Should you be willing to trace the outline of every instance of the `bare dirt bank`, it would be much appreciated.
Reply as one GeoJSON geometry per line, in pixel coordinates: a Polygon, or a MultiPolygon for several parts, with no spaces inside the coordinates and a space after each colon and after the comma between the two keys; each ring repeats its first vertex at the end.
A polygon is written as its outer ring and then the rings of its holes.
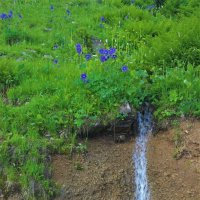
{"type": "Polygon", "coordinates": [[[151,188],[152,200],[199,200],[200,198],[200,121],[195,121],[190,120],[181,122],[180,127],[177,129],[172,128],[165,132],[160,133],[155,137],[151,137],[148,146],[148,166],[149,180],[151,188]],[[179,131],[182,139],[181,152],[182,150],[182,156],[177,160],[173,157],[176,151],[175,146],[175,142],[174,138],[177,131],[179,131]]]}
{"type": "MultiPolygon", "coordinates": [[[[53,179],[63,187],[61,194],[62,195],[56,199],[83,200],[134,200],[134,176],[132,158],[135,143],[134,138],[128,142],[120,144],[115,144],[110,136],[104,136],[90,140],[89,141],[88,153],[87,156],[76,156],[71,160],[67,159],[66,156],[57,155],[53,157],[53,168],[54,170],[53,179]]],[[[181,122],[179,128],[171,128],[167,131],[161,132],[155,136],[151,136],[148,145],[148,150],[147,154],[148,158],[148,171],[152,200],[200,200],[200,121],[194,120],[185,121],[181,122]],[[175,144],[176,144],[175,139],[176,131],[179,131],[181,138],[181,144],[180,148],[182,153],[177,161],[174,157],[176,151],[175,144]]]]}
{"type": "Polygon", "coordinates": [[[54,172],[53,177],[56,182],[63,186],[61,196],[56,199],[71,200],[113,200],[117,199],[122,200],[133,200],[133,176],[132,155],[134,144],[133,139],[126,143],[120,144],[115,144],[112,138],[108,136],[104,136],[102,137],[93,139],[89,141],[88,152],[87,156],[76,156],[71,160],[67,159],[66,156],[62,156],[58,155],[53,158],[53,164],[54,172]],[[83,168],[78,170],[77,168],[83,168]]]}

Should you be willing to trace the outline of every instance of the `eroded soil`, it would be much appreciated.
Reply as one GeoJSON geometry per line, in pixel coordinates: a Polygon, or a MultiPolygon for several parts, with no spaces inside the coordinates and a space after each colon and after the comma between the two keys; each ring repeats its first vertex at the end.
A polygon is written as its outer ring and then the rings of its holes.
{"type": "Polygon", "coordinates": [[[168,131],[160,133],[156,137],[152,137],[149,142],[148,149],[148,166],[149,180],[151,188],[152,198],[154,200],[200,200],[200,121],[191,121],[187,121],[181,122],[181,125],[179,129],[176,128],[170,129],[168,131]],[[176,133],[176,131],[180,131],[181,136],[183,139],[183,143],[181,149],[183,154],[180,159],[176,160],[173,156],[176,154],[174,136],[176,133]]]}
{"type": "MultiPolygon", "coordinates": [[[[103,136],[89,140],[88,148],[88,152],[85,156],[77,155],[70,159],[63,155],[57,155],[53,157],[53,178],[62,188],[60,196],[55,199],[58,200],[134,200],[134,176],[132,158],[135,142],[133,137],[129,142],[115,144],[111,136],[103,136]]],[[[180,128],[171,128],[167,131],[158,133],[156,136],[151,136],[148,145],[147,155],[148,159],[148,175],[151,191],[151,200],[200,200],[200,121],[194,120],[186,120],[181,123],[180,128]],[[181,153],[177,160],[175,157],[177,151],[175,147],[176,143],[175,136],[178,130],[181,136],[181,144],[179,147],[181,153]]],[[[13,200],[22,199],[18,196],[14,196],[8,199],[13,200]]]]}
{"type": "MultiPolygon", "coordinates": [[[[53,179],[63,187],[61,195],[57,200],[67,199],[72,200],[134,200],[134,174],[133,169],[132,156],[134,149],[134,137],[132,140],[125,143],[115,144],[110,136],[105,136],[89,140],[88,156],[74,156],[71,161],[65,156],[56,155],[53,159],[53,164],[54,172],[53,179]]],[[[200,121],[190,121],[181,122],[180,128],[172,128],[165,132],[161,132],[155,136],[151,136],[148,146],[148,171],[152,200],[200,200],[200,121]],[[176,153],[174,136],[177,130],[180,131],[182,140],[181,148],[182,154],[178,160],[174,158],[175,152],[176,153]]]]}
{"type": "Polygon", "coordinates": [[[75,156],[70,160],[64,156],[57,155],[53,159],[54,174],[53,177],[56,182],[63,186],[61,196],[56,199],[71,200],[95,200],[99,199],[106,200],[113,200],[117,199],[122,200],[126,200],[133,199],[133,179],[132,181],[133,173],[132,158],[131,158],[134,141],[132,140],[126,143],[120,144],[115,144],[112,138],[108,136],[104,136],[102,137],[93,139],[89,141],[88,152],[86,156],[75,156]]]}

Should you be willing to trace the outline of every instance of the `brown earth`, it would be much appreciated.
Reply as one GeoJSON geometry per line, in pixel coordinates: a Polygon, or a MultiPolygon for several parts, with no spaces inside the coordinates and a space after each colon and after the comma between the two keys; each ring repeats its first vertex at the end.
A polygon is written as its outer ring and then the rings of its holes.
{"type": "MultiPolygon", "coordinates": [[[[134,186],[133,182],[134,176],[132,160],[132,156],[134,149],[134,138],[125,143],[115,144],[109,136],[104,136],[90,140],[89,141],[88,153],[87,156],[79,156],[77,155],[70,160],[66,156],[56,155],[53,159],[53,165],[54,171],[53,178],[62,188],[61,196],[55,200],[125,200],[134,199],[134,186]]],[[[200,200],[200,121],[185,120],[181,124],[179,128],[172,128],[165,132],[161,132],[155,136],[151,136],[148,146],[148,171],[152,200],[200,200]],[[181,135],[178,139],[175,136],[177,132],[181,135]],[[178,148],[180,156],[175,157],[178,148]],[[178,141],[181,144],[177,145],[178,141]],[[175,143],[178,147],[175,148],[175,143]]]]}
{"type": "Polygon", "coordinates": [[[174,128],[167,131],[161,133],[155,137],[151,138],[148,145],[148,170],[150,186],[151,186],[152,200],[200,200],[200,121],[193,120],[181,122],[180,128],[174,128]],[[180,149],[181,149],[182,155],[177,161],[173,156],[176,152],[175,145],[176,142],[174,138],[178,130],[180,134],[182,142],[180,149]]]}
{"type": "Polygon", "coordinates": [[[119,144],[115,144],[110,136],[105,136],[89,140],[88,152],[86,156],[76,156],[71,160],[63,156],[58,155],[53,158],[53,163],[54,173],[53,177],[56,182],[63,186],[61,196],[56,199],[59,200],[95,200],[113,200],[117,199],[122,200],[126,200],[133,199],[133,179],[132,181],[133,173],[132,161],[131,157],[134,144],[133,139],[126,143],[119,144]]]}
{"type": "MultiPolygon", "coordinates": [[[[134,186],[133,182],[134,176],[132,158],[135,140],[133,137],[129,142],[115,144],[110,136],[103,136],[98,138],[90,139],[89,142],[87,155],[77,155],[70,159],[62,155],[57,155],[53,157],[53,178],[62,188],[61,195],[54,200],[125,200],[134,199],[134,186]]],[[[155,137],[151,135],[148,145],[147,155],[148,161],[148,175],[151,191],[151,200],[200,200],[200,121],[194,120],[185,120],[180,123],[180,127],[171,128],[167,131],[159,132],[155,137]]],[[[21,199],[16,195],[8,200],[14,200],[21,199]]]]}

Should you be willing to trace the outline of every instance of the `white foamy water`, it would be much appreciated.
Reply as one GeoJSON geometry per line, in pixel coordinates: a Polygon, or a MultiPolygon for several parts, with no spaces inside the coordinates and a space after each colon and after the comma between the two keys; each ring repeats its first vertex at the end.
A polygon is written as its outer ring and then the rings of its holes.
{"type": "Polygon", "coordinates": [[[147,169],[146,146],[148,141],[148,137],[152,130],[152,116],[151,112],[147,109],[142,113],[138,112],[138,131],[139,131],[138,135],[136,139],[136,144],[134,153],[133,158],[135,169],[135,184],[136,188],[135,193],[135,200],[150,200],[150,192],[148,183],[147,170],[147,169]]]}

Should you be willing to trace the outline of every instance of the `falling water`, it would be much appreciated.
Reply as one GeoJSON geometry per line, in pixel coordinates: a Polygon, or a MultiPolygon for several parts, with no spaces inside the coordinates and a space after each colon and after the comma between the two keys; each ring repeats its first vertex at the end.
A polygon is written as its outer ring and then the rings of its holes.
{"type": "Polygon", "coordinates": [[[147,169],[146,149],[147,141],[148,141],[148,137],[151,132],[152,128],[152,116],[151,112],[148,107],[146,108],[145,108],[144,112],[138,112],[138,131],[139,131],[138,135],[136,139],[136,144],[135,151],[133,157],[135,168],[135,184],[136,188],[135,193],[135,199],[138,200],[150,200],[150,192],[148,184],[147,169]]]}

